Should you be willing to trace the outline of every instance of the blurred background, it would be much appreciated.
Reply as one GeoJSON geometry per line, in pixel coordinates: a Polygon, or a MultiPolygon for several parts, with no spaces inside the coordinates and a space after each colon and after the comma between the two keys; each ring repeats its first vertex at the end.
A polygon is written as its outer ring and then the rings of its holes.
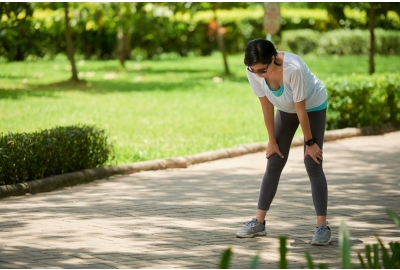
{"type": "MultiPolygon", "coordinates": [[[[216,34],[223,36],[224,49],[230,54],[241,53],[248,40],[267,36],[262,24],[264,13],[264,3],[214,3],[204,2],[148,3],[144,2],[136,3],[99,3],[95,2],[85,3],[49,3],[41,2],[31,3],[15,2],[13,3],[1,3],[0,50],[1,61],[19,61],[39,59],[53,59],[66,52],[65,23],[65,10],[68,8],[74,52],[84,59],[120,59],[122,63],[127,60],[161,59],[192,55],[206,56],[219,49],[216,34]]],[[[399,13],[399,4],[394,2],[384,3],[339,3],[302,3],[280,3],[281,25],[279,33],[272,38],[279,48],[284,50],[289,49],[296,53],[358,54],[367,53],[368,28],[374,26],[378,37],[377,52],[381,54],[400,54],[399,35],[400,26],[399,13]],[[338,30],[356,30],[361,30],[354,33],[338,30]],[[382,29],[395,32],[382,33],[382,29]]]]}

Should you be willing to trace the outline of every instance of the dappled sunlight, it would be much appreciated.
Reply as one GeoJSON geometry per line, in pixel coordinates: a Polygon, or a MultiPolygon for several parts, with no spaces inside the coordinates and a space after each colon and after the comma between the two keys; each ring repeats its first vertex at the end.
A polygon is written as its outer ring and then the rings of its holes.
{"type": "Polygon", "coordinates": [[[229,246],[233,250],[232,268],[247,268],[253,256],[260,254],[260,266],[264,268],[277,268],[279,260],[279,235],[287,236],[289,268],[306,266],[305,252],[309,252],[315,263],[329,263],[329,267],[340,267],[340,255],[338,237],[339,225],[343,219],[349,227],[353,261],[358,262],[355,252],[363,252],[365,244],[377,243],[376,234],[386,243],[400,239],[399,231],[384,211],[387,207],[397,212],[400,201],[399,180],[396,167],[400,164],[399,142],[387,134],[368,147],[360,148],[357,144],[365,144],[370,137],[357,138],[324,144],[324,166],[329,188],[328,221],[333,233],[333,242],[330,246],[318,248],[309,245],[315,229],[315,214],[310,189],[310,185],[302,159],[302,147],[292,148],[288,163],[283,172],[276,196],[267,215],[267,236],[251,239],[238,239],[234,233],[255,215],[259,190],[266,163],[264,152],[194,165],[184,169],[173,169],[158,171],[146,171],[124,176],[117,176],[47,193],[2,199],[0,212],[4,220],[0,224],[0,231],[2,232],[0,258],[13,255],[13,266],[79,268],[83,265],[123,268],[165,267],[192,268],[217,268],[221,253],[229,246]],[[392,140],[393,147],[383,151],[381,147],[385,140],[392,140]],[[33,262],[22,259],[32,255],[28,254],[37,254],[38,259],[33,262]],[[326,255],[321,259],[321,248],[326,255]],[[54,259],[47,261],[41,257],[54,259]]]}

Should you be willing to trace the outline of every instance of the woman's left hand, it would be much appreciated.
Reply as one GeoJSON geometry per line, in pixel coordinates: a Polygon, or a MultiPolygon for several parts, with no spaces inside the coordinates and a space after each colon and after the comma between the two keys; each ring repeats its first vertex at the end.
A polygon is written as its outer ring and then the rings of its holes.
{"type": "Polygon", "coordinates": [[[306,146],[305,155],[304,153],[304,157],[305,159],[308,154],[317,164],[320,164],[320,159],[322,162],[323,158],[323,153],[322,151],[317,144],[314,144],[310,146],[306,146]]]}

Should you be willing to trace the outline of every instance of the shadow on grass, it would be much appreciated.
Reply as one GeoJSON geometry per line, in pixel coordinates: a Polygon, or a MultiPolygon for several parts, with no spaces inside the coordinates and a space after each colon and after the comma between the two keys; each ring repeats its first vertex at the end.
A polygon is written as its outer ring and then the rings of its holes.
{"type": "MultiPolygon", "coordinates": [[[[168,72],[156,70],[147,69],[135,74],[145,77],[150,74],[157,74],[164,75],[163,78],[152,81],[148,78],[144,81],[135,81],[135,77],[124,80],[119,79],[109,80],[89,80],[81,79],[78,83],[70,80],[46,84],[36,84],[28,85],[20,84],[13,87],[0,87],[0,99],[17,99],[25,97],[57,97],[58,92],[75,91],[80,91],[92,94],[103,94],[119,92],[137,92],[160,91],[189,91],[195,87],[203,86],[210,87],[209,83],[212,83],[214,77],[221,77],[224,81],[239,82],[247,82],[247,78],[243,76],[233,76],[225,77],[221,74],[214,75],[210,75],[211,73],[194,69],[184,70],[177,69],[175,70],[168,70],[168,72]],[[177,79],[171,80],[172,77],[178,77],[186,74],[191,72],[187,79],[177,79]]],[[[129,73],[133,71],[123,71],[129,73]]]]}

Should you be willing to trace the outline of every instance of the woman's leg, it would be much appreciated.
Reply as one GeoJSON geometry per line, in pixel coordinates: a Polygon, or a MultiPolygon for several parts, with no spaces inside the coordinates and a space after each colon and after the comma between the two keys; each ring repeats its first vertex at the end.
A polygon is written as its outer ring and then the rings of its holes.
{"type": "Polygon", "coordinates": [[[287,161],[292,140],[299,125],[297,114],[290,114],[277,110],[275,118],[275,137],[280,150],[284,157],[282,159],[278,154],[274,154],[268,159],[265,173],[262,182],[258,204],[258,208],[256,217],[259,222],[263,222],[274,197],[276,193],[281,173],[287,161]]]}
{"type": "MultiPolygon", "coordinates": [[[[305,165],[311,184],[311,188],[313,200],[314,205],[317,217],[317,227],[325,221],[326,221],[327,209],[328,191],[326,178],[322,166],[323,162],[320,164],[315,163],[313,159],[309,156],[307,156],[304,161],[305,165]]],[[[325,129],[326,113],[326,108],[324,110],[313,112],[308,113],[312,135],[316,140],[317,145],[323,150],[323,145],[325,129]]]]}

